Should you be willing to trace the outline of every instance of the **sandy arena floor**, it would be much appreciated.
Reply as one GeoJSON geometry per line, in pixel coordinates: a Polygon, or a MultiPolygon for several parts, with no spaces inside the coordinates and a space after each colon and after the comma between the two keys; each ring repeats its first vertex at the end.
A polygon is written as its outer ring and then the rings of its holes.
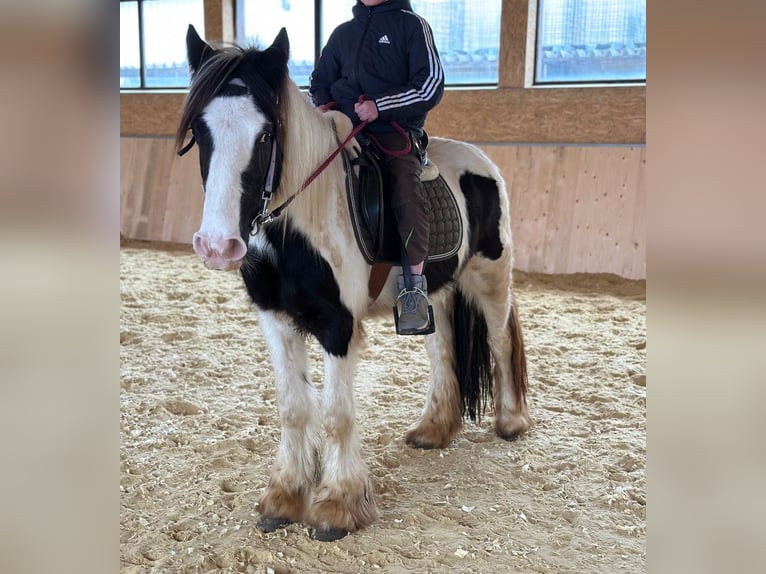
{"type": "MultiPolygon", "coordinates": [[[[276,573],[440,572],[463,573],[520,572],[637,573],[646,571],[646,369],[645,283],[601,275],[549,276],[517,272],[515,282],[526,343],[530,380],[530,410],[538,425],[512,444],[493,436],[490,415],[478,426],[469,422],[450,447],[441,451],[420,451],[405,446],[402,435],[422,409],[428,378],[428,364],[421,337],[396,337],[392,320],[367,321],[368,340],[357,373],[356,396],[363,454],[373,477],[380,517],[374,525],[334,543],[313,542],[306,527],[296,524],[267,535],[255,529],[255,502],[264,488],[280,434],[268,354],[238,274],[207,271],[191,251],[162,250],[150,245],[131,244],[121,247],[121,573],[271,572],[276,573]]],[[[321,385],[321,353],[313,345],[313,380],[321,385]]]]}

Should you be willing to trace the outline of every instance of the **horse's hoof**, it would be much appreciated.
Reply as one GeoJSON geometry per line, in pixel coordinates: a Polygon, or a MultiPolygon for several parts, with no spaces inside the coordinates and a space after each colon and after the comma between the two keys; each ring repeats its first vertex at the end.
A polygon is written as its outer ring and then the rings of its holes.
{"type": "Polygon", "coordinates": [[[339,528],[329,528],[325,529],[316,529],[313,534],[313,538],[316,540],[326,542],[330,542],[338,540],[346,536],[350,532],[346,530],[339,528]]]}
{"type": "Polygon", "coordinates": [[[412,447],[427,450],[441,448],[440,445],[435,444],[426,439],[416,436],[411,437],[407,436],[405,439],[406,444],[412,447]]]}
{"type": "Polygon", "coordinates": [[[440,449],[448,447],[457,431],[439,432],[433,429],[426,428],[426,430],[414,429],[410,430],[405,436],[405,442],[408,446],[425,450],[434,449],[440,449]]]}
{"type": "Polygon", "coordinates": [[[514,441],[531,428],[533,423],[528,414],[524,413],[523,414],[499,418],[495,420],[495,434],[506,441],[514,441]]]}
{"type": "Polygon", "coordinates": [[[521,433],[517,433],[505,435],[503,434],[497,433],[499,437],[500,438],[508,442],[515,442],[521,435],[521,433]]]}
{"type": "Polygon", "coordinates": [[[288,518],[272,517],[274,518],[261,517],[256,524],[256,527],[261,531],[269,533],[276,531],[277,529],[284,528],[291,524],[293,521],[288,518]]]}

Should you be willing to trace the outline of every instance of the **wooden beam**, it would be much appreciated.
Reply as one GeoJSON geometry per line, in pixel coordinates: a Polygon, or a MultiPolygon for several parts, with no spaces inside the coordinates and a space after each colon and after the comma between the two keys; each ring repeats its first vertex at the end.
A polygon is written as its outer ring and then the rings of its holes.
{"type": "MultiPolygon", "coordinates": [[[[464,90],[448,90],[440,104],[429,115],[426,127],[430,134],[473,142],[500,143],[564,143],[645,144],[645,87],[613,87],[608,88],[559,88],[464,90]]],[[[172,136],[177,130],[184,93],[136,93],[122,92],[120,98],[121,136],[172,136]]]]}
{"type": "Polygon", "coordinates": [[[224,42],[229,43],[235,41],[234,4],[235,0],[204,0],[205,39],[209,42],[219,43],[224,42]]]}
{"type": "Polygon", "coordinates": [[[525,72],[527,57],[527,22],[530,0],[502,0],[498,77],[498,87],[504,88],[517,87],[525,87],[525,72]]]}
{"type": "Polygon", "coordinates": [[[442,102],[429,114],[426,129],[434,135],[474,142],[501,143],[571,143],[636,144],[645,143],[645,87],[612,87],[608,88],[516,88],[476,91],[451,90],[446,92],[442,102]]]}
{"type": "Polygon", "coordinates": [[[120,136],[174,136],[177,129],[180,119],[185,93],[181,91],[175,92],[138,92],[126,91],[120,93],[120,136]]]}

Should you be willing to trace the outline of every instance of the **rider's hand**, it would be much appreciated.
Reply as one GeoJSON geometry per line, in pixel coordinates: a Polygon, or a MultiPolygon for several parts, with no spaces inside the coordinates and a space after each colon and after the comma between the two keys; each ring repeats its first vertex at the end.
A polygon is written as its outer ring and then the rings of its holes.
{"type": "Polygon", "coordinates": [[[356,103],[354,109],[360,120],[365,121],[371,122],[376,120],[379,116],[377,108],[373,100],[366,100],[360,103],[356,103]]]}

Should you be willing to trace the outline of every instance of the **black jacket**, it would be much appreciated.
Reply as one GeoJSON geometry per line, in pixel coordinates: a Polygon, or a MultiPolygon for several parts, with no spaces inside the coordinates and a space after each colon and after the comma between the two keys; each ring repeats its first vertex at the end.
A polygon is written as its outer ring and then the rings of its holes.
{"type": "Polygon", "coordinates": [[[309,92],[316,107],[333,101],[357,125],[360,121],[354,110],[354,105],[362,93],[374,100],[380,117],[367,128],[374,132],[392,131],[389,121],[396,121],[405,129],[421,133],[427,112],[439,103],[443,95],[444,75],[430,26],[424,19],[413,12],[409,0],[389,0],[376,6],[367,7],[359,2],[353,7],[353,19],[338,26],[331,35],[311,76],[309,92]]]}

